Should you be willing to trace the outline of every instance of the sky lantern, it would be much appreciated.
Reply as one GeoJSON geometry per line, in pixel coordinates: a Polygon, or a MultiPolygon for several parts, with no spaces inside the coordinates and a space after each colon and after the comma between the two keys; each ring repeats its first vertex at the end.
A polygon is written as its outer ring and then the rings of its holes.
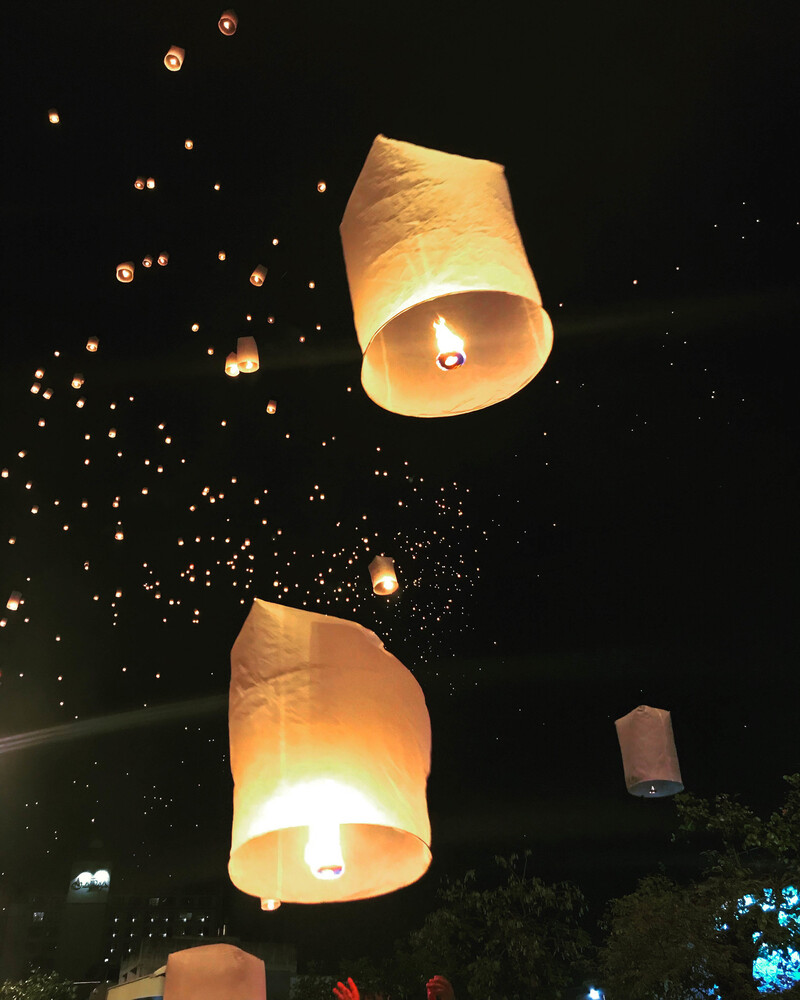
{"type": "Polygon", "coordinates": [[[454,415],[487,407],[516,393],[540,371],[551,351],[553,332],[517,228],[503,167],[490,161],[467,158],[378,136],[375,140],[348,201],[340,228],[356,330],[363,355],[362,383],[367,394],[381,407],[401,414],[426,417],[454,415]]]}
{"type": "Polygon", "coordinates": [[[266,978],[264,961],[232,945],[222,943],[188,948],[168,954],[162,1000],[209,1000],[214,997],[220,1000],[266,1000],[266,978]]]}
{"type": "Polygon", "coordinates": [[[271,415],[275,414],[277,409],[277,402],[274,400],[269,400],[266,407],[266,412],[271,415]]]}
{"type": "Polygon", "coordinates": [[[136,190],[144,190],[146,183],[145,178],[140,176],[135,179],[134,186],[136,190]]]}
{"type": "Polygon", "coordinates": [[[681,777],[669,711],[641,705],[615,722],[622,755],[626,785],[630,794],[641,797],[665,797],[682,791],[684,787],[681,777]]]}
{"type": "Polygon", "coordinates": [[[60,117],[58,112],[56,108],[51,108],[48,112],[48,119],[51,124],[58,124],[60,121],[60,117]]]}
{"type": "Polygon", "coordinates": [[[163,252],[158,255],[157,261],[160,266],[166,266],[169,261],[169,253],[163,252]]]}
{"type": "Polygon", "coordinates": [[[228,354],[225,363],[225,370],[226,374],[232,377],[236,377],[240,374],[236,352],[232,352],[228,354]]]}
{"type": "Polygon", "coordinates": [[[250,282],[255,286],[262,286],[266,277],[267,269],[264,265],[259,264],[253,271],[250,277],[250,282]]]}
{"type": "Polygon", "coordinates": [[[356,623],[256,599],[232,649],[229,712],[230,756],[234,785],[234,810],[229,874],[238,889],[266,900],[311,903],[364,899],[393,891],[419,879],[430,865],[430,827],[425,799],[431,747],[430,722],[422,690],[413,675],[385,649],[378,636],[356,623]]]}
{"type": "Polygon", "coordinates": [[[132,281],[134,276],[134,265],[133,261],[129,261],[117,265],[116,272],[117,280],[123,283],[128,283],[132,281]]]}
{"type": "Polygon", "coordinates": [[[193,140],[189,138],[188,137],[185,141],[184,145],[187,150],[192,150],[194,146],[193,140]]]}
{"type": "Polygon", "coordinates": [[[384,556],[376,556],[369,565],[369,569],[374,593],[383,596],[387,596],[395,592],[399,586],[392,558],[384,556]]]}
{"type": "Polygon", "coordinates": [[[255,338],[250,336],[237,338],[237,363],[240,372],[251,373],[257,371],[259,367],[259,358],[255,338]]]}
{"type": "Polygon", "coordinates": [[[146,180],[146,185],[147,189],[151,190],[155,188],[156,184],[154,177],[148,177],[146,180]]]}
{"type": "Polygon", "coordinates": [[[71,386],[76,389],[80,388],[84,383],[84,376],[80,373],[76,373],[73,377],[71,382],[71,386]]]}
{"type": "Polygon", "coordinates": [[[149,268],[153,265],[154,258],[151,254],[147,254],[142,261],[142,266],[149,268]]]}
{"type": "Polygon", "coordinates": [[[169,49],[164,58],[164,64],[168,70],[175,72],[179,71],[182,66],[185,54],[184,48],[172,45],[169,49]]]}
{"type": "Polygon", "coordinates": [[[218,23],[219,29],[225,36],[231,36],[236,32],[238,25],[238,19],[235,11],[229,9],[223,12],[218,23]]]}
{"type": "Polygon", "coordinates": [[[22,594],[17,591],[13,591],[8,600],[6,606],[7,610],[16,611],[20,605],[22,594]]]}
{"type": "Polygon", "coordinates": [[[37,381],[32,383],[30,388],[30,392],[34,394],[38,394],[41,389],[41,383],[37,381]]]}
{"type": "Polygon", "coordinates": [[[87,351],[91,352],[95,352],[98,350],[99,342],[98,338],[95,336],[91,336],[87,341],[86,347],[87,351]]]}

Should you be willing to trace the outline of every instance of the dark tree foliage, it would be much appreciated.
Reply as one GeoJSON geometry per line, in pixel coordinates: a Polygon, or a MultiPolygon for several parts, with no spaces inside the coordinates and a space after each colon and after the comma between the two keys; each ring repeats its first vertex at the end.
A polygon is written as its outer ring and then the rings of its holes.
{"type": "Polygon", "coordinates": [[[0,1000],[75,1000],[76,993],[75,988],[70,982],[60,977],[57,973],[38,970],[33,970],[26,979],[19,981],[6,981],[0,984],[0,1000]]]}
{"type": "Polygon", "coordinates": [[[724,1000],[745,1000],[761,996],[753,977],[753,963],[762,948],[783,953],[800,948],[800,921],[778,921],[786,887],[800,888],[800,774],[786,776],[787,792],[783,805],[764,820],[730,796],[722,794],[710,802],[687,794],[676,797],[679,835],[703,841],[705,864],[702,876],[684,887],[662,876],[643,878],[635,892],[610,904],[605,924],[607,936],[599,955],[609,1000],[690,1000],[719,994],[724,1000]]]}

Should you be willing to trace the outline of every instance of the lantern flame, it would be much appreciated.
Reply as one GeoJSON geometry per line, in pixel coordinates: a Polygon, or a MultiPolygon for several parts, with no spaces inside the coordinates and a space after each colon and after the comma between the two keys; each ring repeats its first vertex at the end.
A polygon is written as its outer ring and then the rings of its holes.
{"type": "Polygon", "coordinates": [[[340,826],[336,821],[323,820],[309,825],[309,837],[304,853],[305,860],[314,877],[321,880],[332,880],[340,878],[345,871],[345,867],[340,840],[340,826]]]}
{"type": "Polygon", "coordinates": [[[438,352],[436,362],[439,368],[444,371],[450,371],[463,365],[466,360],[466,355],[463,339],[457,336],[447,325],[443,317],[439,316],[433,325],[436,337],[438,352]]]}
{"type": "Polygon", "coordinates": [[[373,589],[377,592],[388,594],[394,593],[398,588],[398,582],[396,578],[388,574],[375,581],[373,589]]]}

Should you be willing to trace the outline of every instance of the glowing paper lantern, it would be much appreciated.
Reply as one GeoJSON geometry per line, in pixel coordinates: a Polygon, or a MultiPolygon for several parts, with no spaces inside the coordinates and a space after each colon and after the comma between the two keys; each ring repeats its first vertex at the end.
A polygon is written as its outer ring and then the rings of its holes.
{"type": "Polygon", "coordinates": [[[399,585],[394,567],[394,563],[391,558],[383,556],[376,556],[370,564],[369,569],[374,593],[381,596],[388,595],[396,591],[399,585]]]}
{"type": "Polygon", "coordinates": [[[277,408],[277,404],[275,400],[269,400],[266,408],[266,412],[271,415],[276,413],[277,408]]]}
{"type": "Polygon", "coordinates": [[[7,602],[6,608],[11,611],[15,611],[18,609],[21,599],[21,592],[13,591],[10,596],[7,602]]]}
{"type": "Polygon", "coordinates": [[[173,952],[168,956],[164,983],[163,1000],[266,1000],[266,981],[264,961],[232,945],[214,944],[173,952]]]}
{"type": "Polygon", "coordinates": [[[362,383],[369,397],[388,410],[414,416],[444,416],[473,411],[500,401],[517,392],[540,371],[550,352],[553,334],[517,228],[502,166],[377,136],[350,196],[340,228],[356,329],[363,354],[362,383]],[[467,363],[439,366],[436,359],[443,353],[435,338],[434,324],[441,321],[462,341],[467,363]]]}
{"type": "Polygon", "coordinates": [[[123,283],[128,283],[132,281],[134,276],[134,264],[131,260],[118,265],[116,269],[116,276],[119,281],[123,283]]]}
{"type": "Polygon", "coordinates": [[[237,363],[240,372],[252,373],[258,370],[259,366],[259,358],[257,348],[254,337],[239,337],[237,340],[237,363]]]}
{"type": "Polygon", "coordinates": [[[281,905],[281,901],[274,899],[261,899],[261,907],[262,911],[267,911],[272,912],[278,909],[281,905]]]}
{"type": "Polygon", "coordinates": [[[643,797],[665,797],[682,791],[683,787],[674,740],[669,711],[641,705],[615,722],[622,755],[626,785],[630,794],[643,797]]]}
{"type": "Polygon", "coordinates": [[[58,112],[55,108],[51,108],[48,112],[48,119],[50,123],[55,124],[60,123],[60,117],[58,112]]]}
{"type": "Polygon", "coordinates": [[[72,387],[77,389],[81,387],[84,383],[84,376],[80,373],[76,373],[73,377],[71,384],[72,387]]]}
{"type": "Polygon", "coordinates": [[[232,377],[236,377],[240,374],[236,352],[232,352],[226,357],[225,368],[226,374],[232,377]]]}
{"type": "Polygon", "coordinates": [[[146,187],[151,190],[155,188],[156,185],[155,178],[149,176],[146,181],[146,187]]]}
{"type": "Polygon", "coordinates": [[[175,72],[179,71],[182,66],[185,54],[185,50],[177,46],[171,46],[166,54],[164,58],[164,64],[168,70],[175,72]]]}
{"type": "Polygon", "coordinates": [[[362,899],[390,892],[420,879],[430,864],[430,832],[425,793],[430,764],[430,722],[422,691],[411,673],[385,649],[376,635],[353,622],[256,600],[232,648],[229,722],[234,798],[230,877],[238,889],[266,900],[309,903],[362,899]]]}
{"type": "Polygon", "coordinates": [[[219,28],[222,33],[227,36],[231,36],[235,33],[238,26],[238,19],[234,10],[225,10],[221,16],[218,23],[219,28]]]}
{"type": "Polygon", "coordinates": [[[134,183],[135,190],[144,190],[145,186],[145,177],[137,177],[134,183]]]}
{"type": "Polygon", "coordinates": [[[192,139],[188,138],[187,138],[184,145],[187,150],[192,150],[194,145],[192,139]]]}
{"type": "Polygon", "coordinates": [[[164,266],[168,265],[169,259],[169,253],[163,252],[158,255],[157,261],[159,265],[164,266]]]}
{"type": "Polygon", "coordinates": [[[95,352],[98,350],[99,342],[98,338],[93,336],[88,339],[86,346],[87,351],[91,352],[95,352]]]}
{"type": "Polygon", "coordinates": [[[149,268],[153,265],[153,256],[149,254],[143,258],[142,263],[143,266],[149,268]]]}
{"type": "Polygon", "coordinates": [[[255,286],[262,286],[268,269],[263,265],[258,265],[253,271],[250,277],[250,282],[255,286]]]}

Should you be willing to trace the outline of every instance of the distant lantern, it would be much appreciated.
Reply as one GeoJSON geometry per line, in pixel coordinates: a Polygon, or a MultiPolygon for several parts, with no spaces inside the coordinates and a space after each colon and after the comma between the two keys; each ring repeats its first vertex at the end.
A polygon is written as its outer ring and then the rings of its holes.
{"type": "Polygon", "coordinates": [[[327,188],[326,181],[320,180],[317,184],[317,191],[320,193],[324,193],[327,188]]]}
{"type": "Polygon", "coordinates": [[[367,394],[381,407],[401,414],[427,417],[456,415],[492,405],[516,393],[540,371],[551,350],[553,333],[516,225],[502,165],[455,155],[377,136],[375,140],[350,196],[340,228],[356,329],[363,354],[362,383],[367,394]],[[449,345],[441,346],[442,333],[449,345]]]}
{"type": "Polygon", "coordinates": [[[144,177],[137,177],[134,183],[135,189],[140,190],[144,190],[146,182],[144,177]]]}
{"type": "Polygon", "coordinates": [[[30,392],[34,394],[39,394],[41,387],[41,383],[35,381],[30,388],[30,392]]]}
{"type": "Polygon", "coordinates": [[[227,357],[225,363],[225,370],[226,374],[232,377],[237,377],[240,373],[237,358],[237,352],[231,352],[227,357]]]}
{"type": "Polygon", "coordinates": [[[76,407],[79,408],[83,408],[85,405],[86,400],[82,397],[79,397],[76,401],[76,407]]]}
{"type": "Polygon", "coordinates": [[[227,36],[231,36],[236,32],[238,25],[238,19],[234,10],[225,10],[221,16],[218,23],[219,28],[222,33],[227,36]]]}
{"type": "Polygon", "coordinates": [[[188,150],[192,150],[194,146],[193,140],[189,138],[187,138],[184,144],[186,149],[188,150]]]}
{"type": "Polygon", "coordinates": [[[21,593],[17,591],[13,591],[7,601],[6,608],[11,611],[16,611],[20,605],[21,599],[21,593]]]}
{"type": "Polygon", "coordinates": [[[0,472],[0,477],[4,478],[8,478],[9,474],[9,472],[7,468],[3,468],[0,472]]]}
{"type": "Polygon", "coordinates": [[[76,373],[73,377],[71,382],[71,386],[76,389],[80,388],[84,383],[84,376],[80,373],[76,373]]]}
{"type": "Polygon", "coordinates": [[[227,943],[192,947],[170,953],[167,959],[166,974],[163,983],[163,1000],[199,1000],[212,997],[228,1000],[234,997],[244,1000],[266,1000],[266,978],[264,961],[227,943]]]}
{"type": "Polygon", "coordinates": [[[369,569],[374,593],[383,596],[390,595],[398,589],[398,582],[393,561],[390,557],[376,556],[369,565],[369,569]]]}
{"type": "Polygon", "coordinates": [[[267,268],[263,265],[259,265],[251,272],[250,281],[254,286],[259,286],[263,285],[267,272],[267,268]]]}
{"type": "Polygon", "coordinates": [[[168,70],[175,72],[179,71],[182,66],[185,54],[185,50],[177,46],[171,46],[166,54],[164,58],[164,64],[168,70]]]}
{"type": "Polygon", "coordinates": [[[277,404],[275,400],[269,400],[265,411],[269,414],[275,414],[277,409],[277,404]]]}
{"type": "Polygon", "coordinates": [[[56,108],[51,108],[48,112],[48,119],[51,124],[58,124],[60,121],[60,117],[58,112],[56,108]]]}
{"type": "Polygon", "coordinates": [[[53,393],[53,392],[52,388],[46,388],[42,394],[43,398],[48,400],[52,397],[53,393]]]}
{"type": "Polygon", "coordinates": [[[669,711],[642,705],[615,722],[621,750],[626,784],[630,794],[642,797],[665,797],[682,791],[684,787],[680,772],[669,711]]]}
{"type": "Polygon", "coordinates": [[[158,255],[157,261],[159,265],[164,266],[168,265],[169,259],[169,253],[163,252],[158,255]]]}
{"type": "Polygon", "coordinates": [[[154,259],[152,255],[150,253],[144,257],[142,261],[142,265],[147,268],[150,268],[153,264],[154,259]]]}
{"type": "Polygon", "coordinates": [[[91,352],[95,352],[98,350],[99,342],[98,338],[93,336],[88,339],[86,346],[87,351],[91,352]]]}
{"type": "Polygon", "coordinates": [[[239,337],[237,340],[237,363],[240,372],[251,373],[257,371],[259,367],[259,358],[256,343],[254,337],[239,337]]]}
{"type": "Polygon", "coordinates": [[[225,251],[219,251],[218,254],[218,258],[220,261],[224,261],[226,259],[226,255],[225,251]]]}
{"type": "Polygon", "coordinates": [[[128,283],[132,281],[134,276],[134,264],[132,260],[118,265],[116,269],[116,276],[119,281],[123,283],[128,283]]]}
{"type": "Polygon", "coordinates": [[[256,600],[232,648],[229,723],[234,801],[229,877],[240,890],[264,899],[311,903],[364,899],[393,891],[419,880],[430,864],[430,828],[426,803],[426,783],[430,768],[431,724],[422,691],[412,674],[386,650],[377,635],[353,622],[256,600]]]}

